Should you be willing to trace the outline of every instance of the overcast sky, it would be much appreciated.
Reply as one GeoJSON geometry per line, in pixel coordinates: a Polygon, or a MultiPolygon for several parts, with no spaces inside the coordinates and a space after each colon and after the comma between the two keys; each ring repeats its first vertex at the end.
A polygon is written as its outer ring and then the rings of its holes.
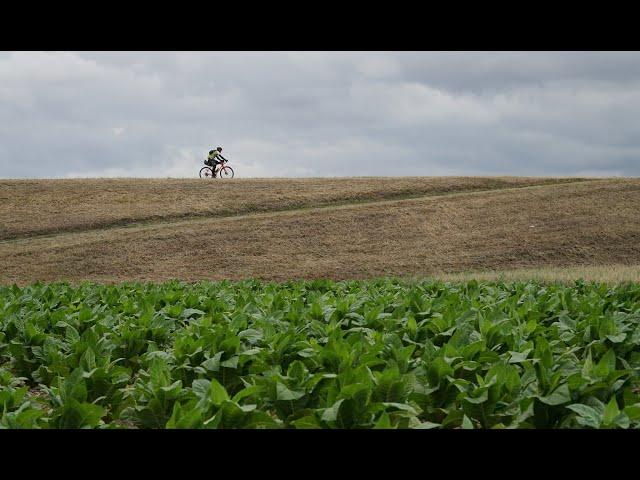
{"type": "Polygon", "coordinates": [[[220,145],[239,177],[450,175],[539,175],[640,176],[640,54],[635,52],[295,52],[79,52],[0,52],[0,178],[119,176],[166,177],[195,177],[209,149],[220,145]]]}

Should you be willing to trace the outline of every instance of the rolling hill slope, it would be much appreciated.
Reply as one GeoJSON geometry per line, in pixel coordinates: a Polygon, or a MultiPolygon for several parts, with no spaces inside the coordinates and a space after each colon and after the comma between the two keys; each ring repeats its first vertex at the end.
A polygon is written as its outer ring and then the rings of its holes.
{"type": "MultiPolygon", "coordinates": [[[[0,249],[0,284],[39,281],[143,281],[258,278],[277,281],[301,278],[364,278],[386,276],[464,276],[477,271],[501,272],[522,269],[550,273],[556,268],[573,269],[575,277],[586,271],[597,272],[596,277],[624,271],[623,279],[640,277],[640,179],[605,179],[417,178],[413,179],[383,179],[235,180],[227,184],[171,180],[68,181],[76,195],[45,183],[41,192],[35,182],[21,191],[21,207],[10,210],[3,204],[0,249]],[[26,216],[20,212],[33,208],[43,212],[43,216],[26,216]],[[117,210],[118,201],[127,206],[117,210]]],[[[0,197],[12,196],[19,187],[6,181],[0,183],[0,197]]]]}
{"type": "Polygon", "coordinates": [[[82,179],[60,180],[0,180],[0,240],[72,231],[82,231],[113,226],[204,217],[218,217],[250,213],[414,197],[532,185],[579,181],[583,179],[569,179],[508,177],[407,177],[401,178],[274,179],[234,179],[232,183],[221,181],[205,181],[198,179],[82,179]]]}

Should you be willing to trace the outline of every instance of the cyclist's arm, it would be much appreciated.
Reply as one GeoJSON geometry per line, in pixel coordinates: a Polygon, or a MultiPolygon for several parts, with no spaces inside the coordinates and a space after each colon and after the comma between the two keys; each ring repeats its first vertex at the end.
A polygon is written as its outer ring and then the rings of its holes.
{"type": "Polygon", "coordinates": [[[220,154],[217,156],[223,160],[223,161],[227,162],[228,160],[220,154]]]}

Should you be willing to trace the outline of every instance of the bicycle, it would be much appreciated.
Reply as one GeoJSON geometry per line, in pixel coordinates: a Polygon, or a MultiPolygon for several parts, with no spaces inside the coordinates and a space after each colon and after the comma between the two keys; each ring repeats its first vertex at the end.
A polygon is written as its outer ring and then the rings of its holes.
{"type": "Polygon", "coordinates": [[[221,160],[215,167],[206,166],[201,169],[199,173],[200,178],[228,178],[230,179],[234,177],[234,173],[233,169],[226,164],[228,161],[221,160]]]}

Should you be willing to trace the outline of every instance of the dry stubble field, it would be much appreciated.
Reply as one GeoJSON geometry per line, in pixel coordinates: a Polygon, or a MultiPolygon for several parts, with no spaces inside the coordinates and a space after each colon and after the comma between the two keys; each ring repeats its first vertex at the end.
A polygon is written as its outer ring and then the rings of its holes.
{"type": "Polygon", "coordinates": [[[640,280],[640,179],[566,179],[441,177],[433,178],[250,180],[223,182],[180,180],[124,180],[0,181],[0,284],[64,280],[109,282],[254,278],[277,281],[303,278],[440,277],[450,279],[509,277],[565,280],[582,276],[599,280],[640,280]]]}
{"type": "Polygon", "coordinates": [[[347,203],[362,202],[511,187],[575,181],[570,179],[507,177],[408,177],[404,178],[269,179],[235,179],[231,182],[184,179],[81,179],[59,180],[0,180],[0,240],[44,234],[74,231],[145,222],[166,221],[201,217],[224,216],[347,203]]]}

